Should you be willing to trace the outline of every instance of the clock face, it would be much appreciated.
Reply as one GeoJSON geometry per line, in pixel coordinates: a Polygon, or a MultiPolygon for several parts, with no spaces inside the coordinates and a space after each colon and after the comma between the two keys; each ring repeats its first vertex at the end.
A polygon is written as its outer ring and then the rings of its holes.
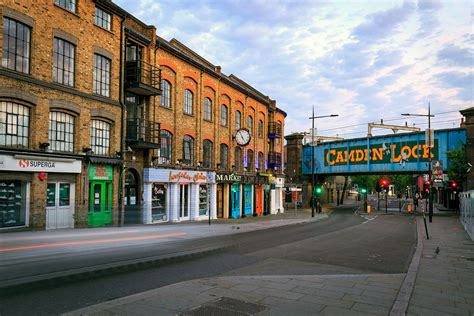
{"type": "Polygon", "coordinates": [[[250,133],[247,129],[243,128],[242,128],[238,130],[235,137],[237,144],[241,146],[245,146],[249,144],[251,139],[251,137],[250,133]]]}

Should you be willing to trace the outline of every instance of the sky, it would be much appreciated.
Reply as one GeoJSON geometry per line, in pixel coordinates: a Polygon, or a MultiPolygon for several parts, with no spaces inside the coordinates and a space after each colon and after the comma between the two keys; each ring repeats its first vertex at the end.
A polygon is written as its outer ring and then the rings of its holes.
{"type": "MultiPolygon", "coordinates": [[[[318,135],[352,138],[366,136],[368,122],[401,125],[415,126],[424,130],[428,124],[428,117],[402,117],[401,113],[428,114],[428,102],[431,106],[432,127],[436,129],[459,127],[461,117],[459,110],[472,107],[474,85],[473,74],[473,7],[470,1],[457,0],[443,1],[333,1],[299,0],[113,0],[119,5],[144,22],[157,26],[157,35],[168,40],[175,38],[215,65],[221,65],[224,75],[234,74],[277,103],[288,115],[285,124],[285,133],[310,131],[313,105],[316,116],[334,114],[340,116],[314,120],[318,135]]],[[[376,129],[373,135],[390,134],[391,130],[376,129]]]]}

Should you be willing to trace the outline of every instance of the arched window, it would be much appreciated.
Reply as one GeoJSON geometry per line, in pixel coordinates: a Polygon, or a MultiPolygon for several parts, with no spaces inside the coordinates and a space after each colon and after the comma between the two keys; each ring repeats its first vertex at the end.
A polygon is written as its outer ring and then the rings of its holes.
{"type": "Polygon", "coordinates": [[[92,152],[97,155],[108,155],[110,146],[110,124],[104,121],[100,120],[95,120],[91,120],[90,135],[90,144],[92,152]]]}
{"type": "Polygon", "coordinates": [[[194,159],[194,140],[191,136],[187,135],[185,135],[183,139],[183,156],[182,163],[185,165],[193,165],[194,159]]]}
{"type": "Polygon", "coordinates": [[[228,146],[225,144],[220,144],[220,169],[223,170],[227,170],[228,168],[228,146]]]}
{"type": "Polygon", "coordinates": [[[204,120],[211,121],[212,119],[212,101],[208,98],[206,97],[204,100],[204,120]]]}
{"type": "Polygon", "coordinates": [[[228,109],[226,105],[221,105],[221,125],[223,126],[227,126],[228,124],[228,109]]]}
{"type": "Polygon", "coordinates": [[[242,151],[240,147],[235,147],[235,151],[234,160],[235,171],[242,171],[243,160],[242,157],[242,151]]]}
{"type": "Polygon", "coordinates": [[[30,64],[31,56],[30,52],[31,34],[31,28],[28,26],[22,23],[4,16],[3,19],[3,46],[2,67],[4,67],[16,71],[24,73],[30,73],[30,64]]]}
{"type": "Polygon", "coordinates": [[[251,172],[254,172],[255,170],[254,153],[253,150],[249,149],[247,152],[247,170],[251,172]]]}
{"type": "Polygon", "coordinates": [[[263,170],[264,172],[265,168],[264,161],[264,156],[263,152],[259,152],[258,155],[258,167],[257,165],[258,170],[262,171],[263,170]]]}
{"type": "Polygon", "coordinates": [[[164,164],[171,164],[172,160],[172,135],[169,131],[165,130],[161,130],[160,133],[160,159],[159,163],[164,164]]]}
{"type": "Polygon", "coordinates": [[[20,104],[12,102],[0,101],[0,146],[9,146],[28,147],[29,137],[29,108],[20,104]]]}
{"type": "Polygon", "coordinates": [[[253,118],[252,116],[248,116],[247,121],[247,128],[249,129],[251,136],[253,133],[253,118]]]}
{"type": "Polygon", "coordinates": [[[187,114],[192,115],[193,113],[193,93],[188,89],[187,88],[184,92],[184,113],[187,114]]]}
{"type": "Polygon", "coordinates": [[[171,108],[171,86],[170,82],[164,79],[162,80],[161,81],[161,88],[162,92],[161,97],[161,106],[169,108],[171,108]]]}
{"type": "Polygon", "coordinates": [[[201,165],[205,168],[211,168],[212,166],[212,152],[213,146],[212,142],[206,139],[206,140],[203,141],[203,165],[201,165]]]}
{"type": "Polygon", "coordinates": [[[74,130],[75,120],[74,116],[66,113],[60,112],[50,112],[49,130],[49,134],[48,141],[50,145],[50,149],[54,151],[73,152],[74,150],[74,130]]]}
{"type": "Polygon", "coordinates": [[[236,111],[235,119],[235,123],[236,129],[237,130],[241,128],[241,113],[240,111],[236,111]]]}
{"type": "Polygon", "coordinates": [[[259,138],[263,138],[263,122],[264,121],[260,120],[258,122],[258,136],[259,138]]]}

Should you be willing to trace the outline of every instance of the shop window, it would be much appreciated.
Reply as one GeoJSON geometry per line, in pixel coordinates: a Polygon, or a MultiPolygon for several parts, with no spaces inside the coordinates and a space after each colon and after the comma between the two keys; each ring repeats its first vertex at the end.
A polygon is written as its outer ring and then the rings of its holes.
{"type": "Polygon", "coordinates": [[[206,168],[211,168],[212,166],[212,154],[213,156],[212,149],[212,142],[208,140],[204,140],[203,143],[203,167],[206,168]]]}
{"type": "Polygon", "coordinates": [[[60,183],[59,188],[59,206],[69,206],[70,204],[70,184],[66,183],[60,183]]]}
{"type": "Polygon", "coordinates": [[[161,103],[160,101],[161,106],[168,108],[171,108],[171,85],[169,81],[163,79],[162,81],[161,79],[161,88],[162,92],[161,97],[161,103]]]}
{"type": "Polygon", "coordinates": [[[171,164],[172,160],[172,134],[168,131],[164,130],[160,130],[160,159],[159,163],[162,164],[171,164]]]}
{"type": "Polygon", "coordinates": [[[220,169],[223,170],[227,170],[228,168],[228,146],[225,144],[221,144],[220,147],[220,169]]]}
{"type": "Polygon", "coordinates": [[[53,63],[53,81],[57,83],[63,84],[69,86],[74,86],[75,60],[75,45],[69,42],[59,38],[54,38],[53,63]]]}
{"type": "Polygon", "coordinates": [[[30,62],[31,28],[19,22],[9,18],[5,17],[3,19],[3,33],[2,66],[3,67],[16,71],[24,73],[30,73],[30,62]]]}
{"type": "Polygon", "coordinates": [[[49,133],[49,139],[50,149],[54,151],[73,152],[74,146],[74,116],[61,112],[50,112],[49,133]]]}
{"type": "Polygon", "coordinates": [[[184,113],[190,115],[194,114],[193,113],[193,94],[190,90],[186,89],[184,92],[184,113]]]}
{"type": "Polygon", "coordinates": [[[193,165],[194,157],[194,139],[188,135],[185,135],[183,139],[183,158],[182,163],[185,165],[193,165]]]}
{"type": "Polygon", "coordinates": [[[96,6],[95,13],[95,25],[96,25],[110,31],[111,29],[111,14],[97,7],[96,6]]]}
{"type": "Polygon", "coordinates": [[[23,181],[13,180],[0,180],[0,227],[20,226],[25,225],[26,213],[26,199],[27,183],[23,181]]]}
{"type": "Polygon", "coordinates": [[[199,215],[201,216],[208,215],[209,209],[209,203],[208,190],[208,186],[206,185],[199,185],[199,215]]]}
{"type": "Polygon", "coordinates": [[[228,107],[226,105],[222,105],[221,108],[221,125],[223,126],[227,126],[228,124],[228,107]]]}
{"type": "Polygon", "coordinates": [[[92,120],[91,122],[90,137],[90,141],[91,147],[93,154],[98,155],[109,155],[110,139],[110,124],[106,122],[99,120],[92,120]]]}
{"type": "Polygon", "coordinates": [[[98,54],[94,54],[94,63],[93,86],[93,93],[103,96],[110,97],[110,89],[111,67],[111,60],[103,56],[98,54]]]}
{"type": "Polygon", "coordinates": [[[212,102],[209,98],[205,98],[204,101],[204,120],[211,121],[212,119],[212,102]]]}
{"type": "Polygon", "coordinates": [[[71,12],[76,13],[76,7],[77,5],[76,0],[55,0],[55,4],[71,12]]]}
{"type": "Polygon", "coordinates": [[[240,129],[241,127],[241,113],[240,111],[236,111],[235,120],[235,124],[236,130],[240,129]]]}
{"type": "Polygon", "coordinates": [[[28,147],[29,121],[29,108],[25,106],[12,102],[0,101],[0,146],[5,146],[28,147]]]}
{"type": "Polygon", "coordinates": [[[163,184],[154,183],[152,187],[152,221],[165,221],[166,219],[167,198],[167,194],[166,186],[163,184]]]}
{"type": "Polygon", "coordinates": [[[50,207],[54,207],[56,204],[56,183],[48,183],[47,186],[47,206],[50,207]]]}

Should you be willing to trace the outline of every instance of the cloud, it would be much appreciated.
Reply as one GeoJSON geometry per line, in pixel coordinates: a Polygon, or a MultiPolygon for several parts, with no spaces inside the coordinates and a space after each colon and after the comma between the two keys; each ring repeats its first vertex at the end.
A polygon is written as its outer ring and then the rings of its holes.
{"type": "Polygon", "coordinates": [[[441,73],[436,76],[439,81],[439,86],[445,88],[453,88],[457,89],[458,93],[458,97],[463,100],[470,101],[472,102],[473,97],[474,85],[474,79],[473,72],[466,73],[451,71],[449,72],[445,72],[441,73]]]}
{"type": "Polygon", "coordinates": [[[474,51],[470,48],[461,48],[452,44],[450,44],[438,51],[437,56],[439,60],[453,66],[468,67],[472,67],[474,64],[474,51]]]}

